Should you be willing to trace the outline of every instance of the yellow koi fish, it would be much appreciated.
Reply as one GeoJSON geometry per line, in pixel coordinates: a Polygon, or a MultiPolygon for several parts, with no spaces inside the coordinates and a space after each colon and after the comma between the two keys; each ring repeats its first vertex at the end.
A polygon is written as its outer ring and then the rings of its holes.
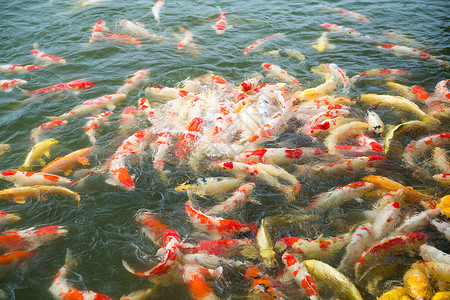
{"type": "Polygon", "coordinates": [[[42,159],[44,156],[49,157],[50,155],[50,149],[54,146],[59,143],[57,140],[53,139],[47,139],[45,140],[40,142],[34,145],[31,150],[28,154],[21,168],[19,169],[24,170],[29,170],[34,166],[40,166],[45,165],[45,161],[42,159]]]}

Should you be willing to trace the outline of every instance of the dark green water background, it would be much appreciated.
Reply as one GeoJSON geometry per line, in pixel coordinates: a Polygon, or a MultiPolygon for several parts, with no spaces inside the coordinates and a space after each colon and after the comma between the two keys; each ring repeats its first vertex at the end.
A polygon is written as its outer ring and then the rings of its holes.
{"type": "MultiPolygon", "coordinates": [[[[97,86],[76,96],[45,100],[30,100],[18,90],[0,94],[0,143],[11,143],[11,150],[0,158],[0,169],[16,168],[22,164],[32,144],[29,139],[30,130],[47,121],[45,117],[59,115],[86,100],[115,92],[126,76],[144,68],[151,69],[150,80],[146,86],[132,92],[116,110],[110,126],[103,128],[96,154],[92,160],[94,166],[100,166],[111,156],[124,137],[118,134],[116,121],[123,107],[135,104],[147,85],[175,86],[179,81],[211,72],[224,76],[227,80],[236,84],[261,70],[260,63],[267,62],[278,64],[301,80],[306,88],[318,85],[323,81],[309,69],[321,63],[335,62],[351,76],[371,68],[399,68],[409,70],[413,76],[398,82],[408,85],[418,84],[431,92],[438,81],[449,77],[449,73],[434,62],[394,56],[366,42],[330,34],[330,42],[336,45],[336,50],[319,53],[311,46],[322,32],[320,24],[326,22],[336,23],[375,37],[387,30],[393,30],[413,38],[427,46],[424,50],[446,60],[450,60],[449,2],[441,0],[420,0],[390,1],[382,0],[344,1],[190,1],[167,0],[161,14],[161,24],[157,25],[151,13],[152,1],[135,0],[129,1],[106,0],[101,3],[72,10],[74,2],[63,0],[11,0],[0,3],[0,64],[33,64],[33,58],[30,53],[34,42],[38,42],[43,51],[66,59],[68,64],[49,67],[37,72],[26,74],[0,75],[0,79],[22,78],[29,82],[23,88],[32,90],[80,78],[91,80],[97,86]],[[166,42],[143,44],[139,50],[136,46],[96,43],[86,48],[94,22],[104,19],[113,33],[120,29],[114,25],[122,19],[138,21],[167,38],[166,42]],[[257,55],[242,56],[243,49],[255,40],[276,33],[284,33],[286,37],[268,42],[266,49],[295,48],[307,57],[302,63],[290,58],[274,59],[257,55]],[[201,52],[200,56],[192,57],[176,49],[176,43],[170,31],[175,30],[182,26],[194,32],[194,40],[201,52]],[[322,4],[357,11],[372,19],[372,24],[354,23],[342,15],[321,9],[322,4]],[[228,23],[235,26],[223,35],[217,35],[211,27],[218,17],[218,4],[227,14],[228,23]]],[[[92,176],[83,188],[78,190],[82,200],[78,208],[70,198],[52,197],[46,202],[29,201],[23,205],[0,202],[0,208],[15,211],[23,220],[2,229],[23,228],[45,224],[65,225],[69,231],[68,235],[47,246],[40,247],[38,256],[29,264],[27,272],[16,271],[0,279],[0,288],[4,290],[8,299],[51,299],[48,289],[58,269],[63,265],[67,247],[71,249],[80,264],[70,276],[75,287],[107,294],[116,299],[135,290],[149,287],[148,282],[129,273],[122,266],[121,259],[132,260],[136,256],[134,244],[152,254],[158,249],[140,233],[134,217],[139,209],[146,208],[162,214],[164,222],[185,237],[193,232],[184,213],[185,194],[174,192],[173,187],[187,178],[185,169],[176,170],[170,183],[161,181],[151,166],[151,156],[144,156],[133,163],[130,172],[136,175],[136,191],[128,192],[105,184],[103,175],[92,176]]],[[[287,205],[281,195],[260,185],[255,195],[263,206],[254,206],[233,217],[246,222],[257,222],[264,216],[286,213],[297,207],[310,196],[328,190],[339,182],[309,182],[304,185],[305,193],[297,203],[287,205]]],[[[52,153],[52,159],[90,145],[82,130],[87,119],[81,117],[47,135],[61,141],[52,153]]],[[[384,83],[367,81],[357,85],[350,96],[369,92],[388,93],[384,83]]],[[[164,289],[159,299],[188,299],[189,295],[183,285],[164,289]]],[[[218,294],[225,299],[231,296],[246,295],[246,291],[233,289],[232,284],[218,294]]],[[[409,173],[391,172],[390,177],[408,181],[409,173]]],[[[337,234],[332,225],[324,222],[323,229],[326,234],[337,234]]],[[[10,187],[10,183],[1,181],[0,188],[10,187]]]]}

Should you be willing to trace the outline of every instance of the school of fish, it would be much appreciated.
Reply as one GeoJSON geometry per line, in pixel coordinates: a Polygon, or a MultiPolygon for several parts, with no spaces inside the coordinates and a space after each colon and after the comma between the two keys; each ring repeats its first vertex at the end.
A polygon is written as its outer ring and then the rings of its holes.
{"type": "MultiPolygon", "coordinates": [[[[180,228],[170,228],[163,215],[142,207],[136,214],[135,228],[141,231],[143,240],[158,249],[155,253],[145,253],[137,247],[136,253],[126,254],[115,268],[129,273],[129,281],[147,279],[149,288],[130,293],[124,290],[121,299],[163,299],[164,288],[183,284],[192,299],[227,299],[234,286],[247,296],[264,299],[450,299],[450,79],[443,78],[429,91],[418,85],[406,86],[394,81],[411,75],[408,70],[381,68],[368,70],[349,76],[344,66],[329,61],[305,71],[315,74],[322,83],[311,88],[302,78],[273,63],[270,57],[287,57],[301,61],[308,59],[296,49],[280,49],[264,52],[265,44],[285,37],[284,33],[274,33],[242,47],[242,56],[260,54],[261,68],[255,76],[242,78],[242,82],[231,82],[217,72],[183,80],[176,86],[149,85],[151,69],[141,69],[130,75],[116,92],[81,101],[58,116],[48,116],[39,127],[29,129],[31,147],[21,166],[0,171],[0,179],[10,182],[11,186],[0,191],[0,197],[9,208],[0,212],[0,278],[17,271],[44,251],[48,244],[71,234],[64,226],[40,224],[30,228],[15,228],[14,223],[27,216],[14,214],[14,207],[29,201],[48,201],[62,198],[77,204],[84,202],[79,193],[93,177],[99,178],[113,190],[135,193],[144,181],[137,166],[153,169],[166,188],[178,193],[179,205],[185,212],[177,217],[189,224],[190,235],[180,228]],[[90,146],[74,149],[58,159],[51,154],[58,145],[58,128],[72,126],[72,120],[87,117],[86,124],[77,130],[90,146]],[[252,210],[263,205],[265,192],[293,208],[287,214],[274,209],[263,216],[252,215],[252,210]],[[391,94],[360,93],[358,86],[368,78],[377,78],[391,89],[391,94]],[[390,177],[391,170],[399,170],[420,184],[415,186],[390,177]],[[106,143],[105,132],[111,131],[108,123],[118,124],[116,144],[106,143]],[[313,186],[316,181],[335,182],[335,187],[313,186]],[[99,160],[103,152],[112,154],[105,161],[99,160]],[[133,97],[138,90],[145,94],[144,98],[133,97]],[[397,122],[386,121],[390,113],[397,122]],[[189,175],[180,180],[180,171],[189,175]],[[351,218],[341,217],[350,212],[351,218]]],[[[314,49],[331,53],[340,45],[327,40],[334,34],[372,45],[374,49],[434,62],[437,68],[449,68],[447,61],[417,49],[395,44],[380,44],[377,38],[334,23],[322,23],[314,49]]],[[[86,43],[113,43],[129,47],[166,40],[139,23],[124,19],[117,22],[122,32],[111,33],[104,20],[93,20],[91,32],[86,34],[86,43]]],[[[70,279],[78,263],[74,249],[67,249],[66,257],[48,285],[49,294],[55,299],[118,299],[114,296],[94,292],[70,279]]],[[[0,81],[0,91],[10,92],[16,89],[34,99],[55,97],[62,94],[81,95],[96,84],[84,78],[28,91],[26,80],[16,79],[0,81]]],[[[24,72],[35,72],[55,64],[66,64],[66,60],[43,52],[36,42],[30,50],[39,65],[0,64],[0,72],[17,76],[24,72]]],[[[174,33],[174,49],[195,56],[201,55],[193,30],[181,27],[174,33]]],[[[229,34],[233,28],[222,9],[218,8],[218,20],[211,28],[219,35],[229,34]]],[[[356,22],[371,24],[370,19],[356,12],[324,6],[330,14],[341,13],[356,22]]],[[[164,0],[157,0],[150,9],[159,27],[164,23],[164,0]]],[[[1,144],[0,155],[13,151],[7,144],[1,144]]]]}

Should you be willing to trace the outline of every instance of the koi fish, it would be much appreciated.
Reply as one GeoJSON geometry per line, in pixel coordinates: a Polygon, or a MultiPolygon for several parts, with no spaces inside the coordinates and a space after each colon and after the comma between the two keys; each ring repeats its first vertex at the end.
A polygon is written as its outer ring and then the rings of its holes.
{"type": "Polygon", "coordinates": [[[373,222],[373,228],[372,232],[374,239],[378,240],[385,237],[388,233],[392,231],[399,221],[400,213],[400,205],[397,201],[392,203],[388,204],[380,211],[373,222]]]}
{"type": "Polygon", "coordinates": [[[247,94],[251,92],[257,88],[258,86],[258,84],[261,79],[260,77],[252,77],[254,78],[247,79],[240,83],[239,88],[242,91],[247,94]]]}
{"type": "Polygon", "coordinates": [[[317,67],[316,67],[311,70],[315,73],[318,73],[325,74],[325,79],[327,76],[327,74],[335,78],[336,81],[340,81],[343,85],[343,94],[348,94],[350,88],[352,84],[350,80],[347,76],[345,70],[344,70],[340,68],[334,63],[328,63],[326,64],[321,64],[317,67]]]}
{"type": "Polygon", "coordinates": [[[263,63],[261,66],[267,70],[269,71],[269,73],[282,80],[288,83],[295,84],[300,84],[299,80],[298,80],[294,77],[290,75],[284,70],[278,66],[273,64],[267,63],[263,63]]]}
{"type": "Polygon", "coordinates": [[[320,37],[316,40],[316,42],[312,47],[316,49],[317,51],[322,52],[327,49],[332,50],[335,48],[335,45],[329,43],[329,41],[327,38],[328,32],[323,32],[320,37]]]}
{"type": "Polygon", "coordinates": [[[315,300],[319,300],[318,293],[316,283],[301,262],[293,255],[287,252],[285,252],[282,257],[283,263],[285,264],[287,271],[294,279],[305,291],[309,299],[315,300]]]}
{"type": "Polygon", "coordinates": [[[125,84],[118,89],[116,93],[117,94],[123,94],[128,95],[131,91],[135,89],[140,85],[145,82],[148,81],[149,77],[150,71],[149,69],[142,69],[130,75],[130,78],[126,80],[125,84]]]}
{"type": "Polygon", "coordinates": [[[346,253],[344,257],[341,261],[337,270],[347,272],[345,271],[353,270],[353,266],[367,247],[369,247],[373,239],[372,234],[372,227],[371,223],[365,223],[357,228],[353,234],[351,240],[346,248],[346,253]]]}
{"type": "Polygon", "coordinates": [[[362,122],[358,121],[354,121],[340,126],[332,130],[329,135],[325,140],[324,144],[328,149],[329,154],[337,154],[337,148],[334,146],[341,144],[341,141],[346,140],[352,137],[357,136],[364,133],[364,131],[369,129],[369,124],[362,122]]]}
{"type": "Polygon", "coordinates": [[[254,51],[258,51],[258,48],[260,48],[262,44],[271,39],[277,37],[284,37],[284,34],[280,33],[272,35],[271,35],[261,39],[259,39],[252,44],[246,47],[243,52],[244,55],[248,55],[249,53],[254,51]]]}
{"type": "Polygon", "coordinates": [[[94,149],[94,147],[88,147],[77,150],[62,157],[59,157],[54,160],[46,165],[40,172],[55,174],[62,173],[66,176],[72,173],[72,169],[76,167],[80,164],[84,165],[84,166],[89,164],[89,160],[85,157],[90,154],[94,149]]]}
{"type": "Polygon", "coordinates": [[[98,40],[104,36],[104,32],[110,30],[108,29],[110,28],[106,27],[106,23],[104,20],[100,20],[95,23],[92,29],[92,32],[91,37],[89,41],[89,43],[91,43],[98,40]]]}
{"type": "Polygon", "coordinates": [[[16,269],[21,265],[27,261],[35,257],[37,252],[33,251],[15,251],[13,252],[4,254],[0,256],[0,278],[3,277],[8,273],[16,269]]]}
{"type": "Polygon", "coordinates": [[[300,148],[293,149],[281,148],[264,148],[256,150],[251,150],[242,152],[235,160],[248,163],[250,162],[261,163],[272,165],[274,164],[283,166],[293,164],[302,164],[310,162],[316,159],[326,159],[332,157],[328,152],[321,150],[317,148],[309,147],[304,147],[300,148]]]}
{"type": "Polygon", "coordinates": [[[284,57],[289,57],[302,61],[305,59],[305,56],[297,50],[293,49],[282,49],[278,50],[275,50],[266,52],[261,55],[265,56],[269,56],[267,55],[279,57],[277,56],[284,57]]]}
{"type": "Polygon", "coordinates": [[[406,300],[405,297],[408,297],[408,299],[410,299],[409,296],[407,294],[407,290],[403,287],[398,287],[396,288],[391,290],[384,293],[379,297],[378,296],[377,300],[382,300],[399,299],[406,300]]]}
{"type": "Polygon", "coordinates": [[[437,174],[433,175],[433,179],[438,182],[445,185],[450,185],[450,174],[446,173],[448,174],[437,174]]]}
{"type": "Polygon", "coordinates": [[[218,268],[214,270],[202,267],[197,264],[188,264],[184,266],[184,270],[183,277],[184,281],[188,286],[189,291],[193,299],[202,300],[219,300],[219,298],[215,295],[213,290],[207,283],[204,276],[211,277],[219,277],[222,273],[222,267],[218,267],[218,268]]]}
{"type": "Polygon", "coordinates": [[[101,41],[106,42],[110,42],[118,44],[123,44],[134,45],[138,46],[142,44],[141,40],[129,35],[112,33],[110,34],[104,34],[98,39],[101,41]]]}
{"type": "Polygon", "coordinates": [[[378,114],[377,114],[372,110],[367,110],[366,113],[366,121],[369,125],[369,129],[376,137],[380,137],[384,130],[384,124],[378,114]]]}
{"type": "Polygon", "coordinates": [[[206,178],[201,178],[190,180],[176,187],[174,191],[180,192],[184,192],[191,191],[195,195],[202,197],[208,197],[217,195],[223,193],[227,193],[237,189],[241,185],[243,181],[242,179],[225,177],[208,177],[206,178]]]}
{"type": "Polygon", "coordinates": [[[233,193],[229,198],[218,204],[209,209],[207,212],[208,215],[215,215],[223,213],[228,212],[241,207],[247,203],[250,199],[250,197],[256,185],[252,182],[247,182],[241,186],[235,191],[233,193]]]}
{"type": "Polygon", "coordinates": [[[322,7],[326,9],[330,10],[349,16],[352,20],[357,21],[368,23],[370,24],[371,22],[372,21],[365,16],[361,14],[351,11],[345,10],[340,8],[336,8],[330,7],[323,5],[322,7]]]}
{"type": "Polygon", "coordinates": [[[7,64],[3,65],[0,65],[0,71],[4,72],[5,73],[17,73],[32,72],[40,70],[44,68],[44,66],[36,65],[20,65],[7,64]]]}
{"type": "Polygon", "coordinates": [[[400,69],[378,68],[377,69],[373,69],[362,72],[357,75],[353,76],[350,80],[353,82],[360,78],[372,78],[381,77],[387,80],[393,80],[398,78],[399,77],[408,77],[412,74],[408,71],[400,69]]]}
{"type": "Polygon", "coordinates": [[[443,60],[439,59],[434,56],[423,51],[418,50],[413,48],[403,46],[388,44],[381,46],[377,46],[377,48],[390,52],[397,54],[401,54],[411,56],[415,58],[421,59],[425,59],[434,61],[443,66],[447,68],[449,65],[449,63],[443,60]]]}
{"type": "Polygon", "coordinates": [[[77,289],[70,284],[67,280],[67,276],[70,271],[77,265],[77,263],[72,256],[70,251],[68,249],[67,252],[64,266],[60,268],[58,272],[55,276],[53,280],[52,284],[49,289],[50,294],[56,299],[62,299],[60,300],[71,299],[76,299],[85,300],[89,299],[102,300],[111,300],[108,296],[90,291],[82,291],[77,289]]]}
{"type": "Polygon", "coordinates": [[[147,118],[150,122],[155,116],[155,110],[151,108],[149,101],[145,98],[141,98],[139,99],[138,100],[138,110],[146,115],[147,118]]]}
{"type": "Polygon", "coordinates": [[[250,239],[221,239],[219,240],[205,240],[201,241],[195,245],[187,244],[189,243],[184,243],[181,245],[184,253],[201,254],[215,255],[223,257],[226,257],[234,254],[239,247],[247,245],[250,245],[254,242],[250,239]]]}
{"type": "Polygon", "coordinates": [[[21,220],[21,218],[15,214],[6,212],[7,211],[1,210],[0,211],[0,225],[6,225],[14,223],[20,220],[21,220]]]}
{"type": "Polygon", "coordinates": [[[429,280],[428,275],[423,265],[415,263],[411,267],[403,276],[404,285],[408,295],[412,296],[415,299],[429,299],[433,296],[433,291],[429,280]]]}
{"type": "Polygon", "coordinates": [[[450,217],[450,195],[445,195],[447,196],[442,197],[439,202],[437,206],[439,208],[440,208],[441,213],[447,216],[448,217],[450,217]]]}
{"type": "Polygon", "coordinates": [[[177,47],[179,50],[184,48],[186,46],[190,44],[194,36],[192,32],[182,27],[180,27],[180,32],[181,30],[184,36],[180,42],[178,42],[177,47]]]}
{"type": "Polygon", "coordinates": [[[450,223],[441,221],[441,222],[437,220],[432,220],[431,223],[435,226],[437,230],[443,233],[446,239],[450,241],[450,223]]]}
{"type": "Polygon", "coordinates": [[[5,231],[0,234],[0,249],[6,252],[10,252],[20,250],[32,251],[40,246],[67,234],[68,231],[62,226],[47,226],[37,229],[34,228],[34,227],[18,231],[19,230],[13,230],[5,231]]]}
{"type": "Polygon", "coordinates": [[[440,214],[440,209],[438,208],[436,209],[429,209],[409,217],[404,220],[403,224],[399,225],[395,230],[391,231],[390,234],[392,236],[402,235],[407,233],[416,232],[422,229],[431,223],[429,222],[440,214]]]}
{"type": "MultiPolygon", "coordinates": [[[[237,221],[233,220],[228,220],[221,218],[210,216],[203,213],[193,208],[190,200],[188,200],[185,205],[185,210],[194,226],[198,229],[202,231],[210,233],[214,236],[227,237],[235,235],[242,233],[250,232],[251,230],[249,227],[237,221]]],[[[187,194],[190,195],[190,193],[187,194]]]]}
{"type": "Polygon", "coordinates": [[[50,149],[59,143],[60,142],[54,139],[47,139],[45,140],[40,142],[34,145],[28,154],[23,164],[20,169],[23,170],[28,170],[32,168],[34,166],[40,166],[45,165],[45,161],[42,159],[45,155],[48,159],[50,156],[50,149]]]}
{"type": "Polygon", "coordinates": [[[435,91],[435,95],[441,100],[448,103],[450,100],[450,92],[448,88],[447,87],[450,82],[450,79],[445,79],[440,81],[436,84],[435,91]]]}
{"type": "Polygon", "coordinates": [[[96,85],[84,79],[78,79],[67,83],[63,83],[55,85],[41,89],[30,91],[23,90],[24,94],[29,94],[36,97],[41,96],[52,93],[65,93],[70,91],[74,93],[76,95],[80,93],[82,90],[90,89],[96,85]]]}
{"type": "Polygon", "coordinates": [[[0,178],[8,181],[13,182],[16,187],[32,185],[70,185],[76,182],[67,178],[51,174],[38,172],[31,172],[15,170],[5,170],[0,172],[0,178]]]}
{"type": "Polygon", "coordinates": [[[102,123],[107,122],[108,118],[114,113],[110,111],[106,111],[106,112],[101,113],[89,119],[86,124],[84,128],[84,130],[89,139],[93,146],[97,143],[96,142],[95,134],[98,128],[102,123]]]}
{"type": "Polygon", "coordinates": [[[0,199],[5,199],[15,201],[13,202],[21,204],[30,198],[36,198],[40,201],[46,200],[47,196],[51,194],[63,195],[65,194],[74,197],[77,202],[80,202],[80,195],[64,187],[56,186],[34,185],[30,186],[15,188],[5,189],[0,191],[0,199]]]}
{"type": "Polygon", "coordinates": [[[265,218],[261,220],[261,224],[258,229],[256,235],[256,241],[259,249],[259,253],[261,257],[263,262],[266,266],[270,268],[274,268],[277,264],[276,259],[276,254],[274,248],[273,238],[272,238],[267,225],[267,219],[265,218]]]}
{"type": "Polygon", "coordinates": [[[225,30],[228,29],[232,28],[232,26],[228,25],[227,24],[225,12],[221,9],[219,7],[219,17],[217,21],[216,22],[215,26],[212,27],[216,30],[216,34],[221,34],[225,33],[225,30]]]}
{"type": "Polygon", "coordinates": [[[154,244],[163,247],[164,243],[164,233],[170,229],[157,218],[159,215],[148,210],[139,210],[136,216],[136,221],[141,224],[141,230],[147,237],[151,239],[154,244]]]}
{"type": "Polygon", "coordinates": [[[126,94],[111,94],[109,95],[102,96],[95,99],[88,100],[77,106],[76,106],[66,113],[56,117],[48,117],[52,119],[62,120],[66,120],[83,114],[92,113],[105,108],[109,110],[115,110],[115,104],[121,101],[126,98],[126,94]]]}
{"type": "Polygon", "coordinates": [[[375,243],[365,250],[361,256],[357,261],[355,265],[355,272],[356,278],[360,278],[367,269],[371,266],[382,260],[389,255],[394,255],[402,253],[414,253],[417,248],[428,240],[429,235],[421,232],[416,232],[398,236],[385,238],[380,241],[375,243]]]}
{"type": "Polygon", "coordinates": [[[157,40],[161,40],[162,38],[158,36],[150,30],[147,30],[144,25],[138,22],[134,22],[127,20],[124,19],[118,22],[119,25],[123,26],[123,32],[131,35],[135,37],[141,37],[148,38],[155,41],[157,40]]]}
{"type": "Polygon", "coordinates": [[[130,268],[130,267],[123,259],[122,262],[124,267],[131,273],[137,276],[148,278],[161,275],[166,273],[173,268],[178,264],[182,255],[181,250],[181,241],[178,233],[174,230],[167,230],[164,234],[164,253],[161,258],[161,262],[149,270],[144,272],[137,272],[130,268]]]}
{"type": "Polygon", "coordinates": [[[235,268],[241,268],[248,265],[248,263],[237,260],[224,258],[220,256],[208,254],[197,253],[195,254],[184,254],[181,259],[183,264],[198,264],[204,267],[209,268],[218,268],[223,265],[226,265],[235,268]]]}
{"type": "Polygon", "coordinates": [[[358,31],[335,24],[331,23],[324,23],[320,25],[323,29],[328,31],[337,33],[342,34],[349,37],[353,37],[362,38],[370,40],[373,40],[372,37],[364,35],[358,31]]]}
{"type": "Polygon", "coordinates": [[[19,79],[13,79],[11,80],[0,80],[0,91],[11,92],[13,88],[23,85],[27,83],[27,81],[19,79]]]}
{"type": "Polygon", "coordinates": [[[160,11],[164,5],[164,0],[157,0],[152,7],[152,12],[156,21],[157,21],[157,24],[160,24],[160,15],[159,17],[160,11]]]}
{"type": "Polygon", "coordinates": [[[329,265],[321,261],[315,260],[306,260],[301,262],[306,268],[309,273],[314,278],[317,283],[320,291],[321,286],[325,286],[337,296],[343,299],[348,299],[361,300],[363,299],[360,293],[354,284],[344,275],[329,265]]]}
{"type": "MultiPolygon", "coordinates": [[[[158,137],[155,142],[155,153],[153,157],[153,165],[155,169],[162,170],[164,166],[164,158],[168,151],[171,144],[172,138],[172,136],[169,131],[163,131],[158,134],[158,137]]],[[[178,191],[180,190],[174,189],[178,191]]]]}
{"type": "Polygon", "coordinates": [[[148,98],[149,97],[153,94],[158,96],[164,99],[172,99],[183,98],[191,94],[184,90],[182,90],[175,88],[156,86],[152,86],[145,89],[145,94],[148,98]]]}
{"type": "Polygon", "coordinates": [[[337,87],[337,82],[335,78],[331,76],[328,76],[325,82],[322,84],[313,88],[306,89],[303,91],[301,91],[294,93],[294,97],[296,97],[300,100],[312,100],[328,95],[334,91],[337,87]]]}
{"type": "Polygon", "coordinates": [[[256,267],[249,267],[244,275],[247,280],[251,281],[252,287],[251,292],[261,296],[264,299],[271,299],[280,300],[285,298],[282,293],[275,288],[274,283],[269,277],[256,267]]]}
{"type": "Polygon", "coordinates": [[[66,60],[55,56],[49,55],[43,52],[38,50],[38,44],[36,43],[34,43],[32,51],[32,55],[37,59],[47,65],[52,64],[65,64],[66,62],[66,60]]]}
{"type": "Polygon", "coordinates": [[[328,258],[333,255],[348,244],[350,240],[351,235],[347,234],[334,238],[323,238],[321,237],[317,239],[311,240],[304,239],[299,237],[286,237],[279,240],[275,243],[275,250],[284,250],[286,249],[300,255],[303,259],[310,259],[319,258],[321,259],[328,258]]]}
{"type": "Polygon", "coordinates": [[[107,171],[110,176],[105,182],[112,185],[117,186],[124,188],[128,191],[135,189],[135,184],[132,177],[125,166],[125,161],[130,155],[141,152],[147,139],[151,136],[151,132],[147,128],[147,130],[138,131],[123,141],[114,154],[110,159],[107,165],[107,171]]]}
{"type": "Polygon", "coordinates": [[[69,122],[65,120],[53,120],[40,125],[39,127],[32,129],[30,136],[30,140],[35,143],[48,131],[60,126],[66,125],[69,122]]]}
{"type": "Polygon", "coordinates": [[[375,185],[371,183],[365,182],[354,182],[343,187],[335,188],[328,192],[323,193],[313,198],[313,200],[309,206],[305,209],[309,209],[318,207],[324,209],[330,209],[328,208],[339,206],[352,199],[357,199],[361,197],[368,192],[372,191],[375,187],[375,185]]]}
{"type": "Polygon", "coordinates": [[[449,264],[450,266],[450,255],[434,247],[427,244],[423,244],[420,246],[420,250],[419,255],[426,261],[449,264]]]}

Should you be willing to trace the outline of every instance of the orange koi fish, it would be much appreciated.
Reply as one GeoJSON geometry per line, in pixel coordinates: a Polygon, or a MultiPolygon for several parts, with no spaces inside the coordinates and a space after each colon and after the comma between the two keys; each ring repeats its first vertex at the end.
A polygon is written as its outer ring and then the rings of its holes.
{"type": "Polygon", "coordinates": [[[0,256],[0,278],[3,277],[8,273],[14,270],[20,265],[33,258],[37,255],[35,251],[15,251],[10,253],[4,254],[0,256]]]}
{"type": "Polygon", "coordinates": [[[0,249],[6,252],[10,252],[18,250],[25,250],[30,251],[35,249],[40,246],[67,234],[68,231],[62,226],[58,226],[49,226],[43,227],[39,229],[35,229],[34,227],[18,231],[19,230],[11,230],[0,233],[0,249]]]}
{"type": "Polygon", "coordinates": [[[46,165],[41,171],[41,172],[54,174],[63,173],[66,177],[72,173],[72,169],[76,167],[80,164],[85,165],[89,165],[89,160],[85,157],[88,155],[94,150],[94,146],[81,149],[77,150],[65,156],[56,158],[56,159],[46,165]]]}

